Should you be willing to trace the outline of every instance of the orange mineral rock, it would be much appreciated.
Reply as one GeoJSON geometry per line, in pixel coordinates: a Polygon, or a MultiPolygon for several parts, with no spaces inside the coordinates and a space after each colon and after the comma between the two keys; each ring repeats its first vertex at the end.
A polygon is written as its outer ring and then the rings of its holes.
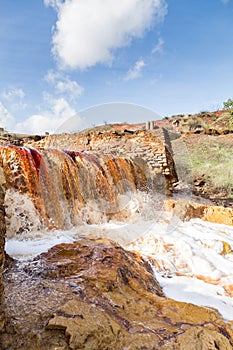
{"type": "Polygon", "coordinates": [[[46,253],[23,265],[9,265],[5,275],[6,313],[6,328],[0,339],[3,349],[21,350],[36,349],[40,350],[59,349],[67,350],[72,349],[109,349],[119,350],[126,349],[151,350],[155,349],[166,350],[187,350],[210,349],[233,350],[233,332],[230,323],[226,323],[215,309],[200,307],[186,303],[176,301],[166,298],[154,276],[149,264],[139,255],[123,249],[117,244],[109,239],[83,238],[72,244],[63,244],[53,247],[46,253]]]}

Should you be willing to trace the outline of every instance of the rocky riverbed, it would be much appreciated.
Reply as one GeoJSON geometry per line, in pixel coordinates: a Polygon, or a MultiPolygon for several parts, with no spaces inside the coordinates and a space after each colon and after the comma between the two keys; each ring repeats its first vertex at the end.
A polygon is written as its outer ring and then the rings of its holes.
{"type": "Polygon", "coordinates": [[[225,322],[215,309],[198,307],[192,304],[178,302],[165,297],[161,288],[155,278],[149,264],[137,253],[126,251],[114,242],[107,239],[100,239],[96,237],[85,237],[72,244],[63,244],[53,247],[46,253],[42,254],[30,262],[19,263],[8,258],[4,277],[5,285],[5,313],[6,319],[5,330],[1,337],[1,349],[23,350],[30,349],[46,350],[91,349],[160,349],[164,350],[185,349],[212,349],[229,350],[233,348],[233,331],[230,323],[225,322]]]}
{"type": "MultiPolygon", "coordinates": [[[[15,188],[18,198],[27,197],[27,203],[35,209],[29,218],[37,220],[37,210],[44,215],[44,223],[49,217],[50,229],[60,228],[59,221],[67,221],[67,215],[62,215],[65,203],[74,211],[78,198],[69,195],[71,187],[80,186],[78,207],[72,218],[78,213],[76,231],[81,230],[80,222],[85,216],[93,181],[90,176],[90,163],[97,168],[95,179],[102,194],[111,194],[111,176],[115,185],[121,180],[121,194],[125,195],[125,175],[133,186],[140,173],[134,169],[142,169],[145,175],[143,179],[153,184],[153,175],[158,185],[153,195],[162,190],[162,198],[173,190],[178,180],[175,165],[187,181],[185,170],[176,161],[176,156],[185,144],[191,153],[193,141],[206,144],[206,134],[203,129],[200,133],[202,140],[193,130],[185,133],[177,128],[182,147],[174,147],[175,155],[163,132],[139,130],[142,126],[137,126],[137,130],[128,125],[126,130],[123,126],[99,132],[35,138],[22,138],[19,145],[30,145],[38,150],[28,150],[11,146],[2,150],[6,181],[1,167],[0,208],[1,224],[0,257],[1,331],[0,342],[2,350],[44,350],[93,349],[188,350],[233,350],[233,324],[230,317],[223,318],[213,307],[201,307],[188,302],[180,302],[166,297],[156,277],[155,267],[164,268],[167,279],[181,275],[188,276],[190,285],[197,279],[213,285],[220,284],[222,294],[226,293],[226,298],[232,297],[232,283],[229,271],[224,275],[225,266],[230,266],[232,253],[231,236],[223,228],[219,228],[227,238],[222,238],[215,227],[215,239],[210,239],[210,229],[201,224],[204,233],[196,232],[191,238],[184,232],[185,226],[173,236],[169,229],[175,230],[177,219],[168,221],[170,228],[164,233],[152,225],[159,220],[164,209],[177,218],[185,221],[195,218],[231,226],[233,222],[233,215],[229,193],[219,203],[217,192],[212,199],[213,187],[208,187],[206,174],[199,181],[192,179],[179,195],[179,185],[175,198],[161,203],[144,208],[144,216],[150,221],[141,223],[134,218],[141,215],[139,201],[131,196],[127,198],[127,207],[122,215],[109,213],[108,220],[114,226],[110,219],[121,220],[123,224],[130,218],[134,224],[132,232],[126,232],[126,236],[114,232],[114,239],[124,242],[128,233],[132,244],[122,246],[108,238],[106,228],[96,227],[96,232],[92,231],[92,235],[79,233],[67,243],[56,245],[31,259],[14,259],[7,255],[4,263],[4,248],[6,231],[4,198],[6,187],[8,191],[7,220],[8,228],[12,213],[17,227],[19,222],[26,225],[16,232],[7,233],[8,237],[18,244],[22,243],[29,248],[31,242],[43,233],[28,228],[27,215],[19,210],[22,204],[12,201],[10,189],[15,188]],[[199,271],[204,258],[195,253],[201,249],[206,257],[212,255],[222,261],[221,268],[210,276],[199,271]],[[99,162],[98,154],[103,154],[106,162],[106,153],[112,157],[129,155],[129,161],[108,161],[105,170],[99,162]],[[201,199],[198,203],[189,200],[194,198],[191,191],[194,184],[196,193],[225,206],[213,206],[201,199]],[[56,205],[50,205],[48,190],[56,183],[57,188],[61,186],[56,205]],[[146,256],[132,250],[140,246],[144,248],[146,240],[155,247],[154,252],[146,256]],[[187,251],[187,259],[177,259],[180,247],[176,247],[176,240],[187,238],[183,245],[187,251]],[[60,210],[56,225],[52,218],[59,205],[60,210]],[[72,180],[78,164],[80,181],[72,180]],[[52,173],[60,181],[49,181],[50,186],[45,185],[52,173]],[[10,156],[13,150],[17,155],[20,166],[16,169],[15,157],[10,156]],[[55,157],[49,157],[46,164],[40,160],[52,152],[55,157]],[[43,149],[55,146],[67,152],[43,149]],[[191,270],[187,270],[189,254],[193,265],[191,270]],[[84,207],[84,215],[80,216],[80,202],[84,207]],[[174,276],[169,269],[171,265],[176,268],[174,276]],[[135,240],[140,229],[142,238],[135,240]],[[89,186],[85,184],[84,177],[89,178],[89,186]],[[42,210],[44,200],[48,210],[42,210]],[[129,167],[123,172],[123,163],[129,167]],[[187,247],[192,238],[193,247],[187,247]],[[17,211],[13,209],[12,204],[17,204],[17,211]],[[173,260],[169,262],[164,261],[170,256],[173,260]],[[221,285],[221,274],[225,277],[221,285]],[[166,253],[162,258],[160,252],[166,253]],[[59,170],[59,166],[62,170],[58,177],[59,170]],[[64,203],[60,205],[61,197],[64,203]]],[[[233,135],[221,133],[217,136],[220,143],[227,139],[231,144],[233,135]]],[[[86,223],[95,223],[90,217],[94,217],[95,205],[88,208],[89,218],[86,223]]],[[[173,125],[174,118],[157,123],[161,127],[173,125]]],[[[214,265],[210,261],[206,265],[211,273],[214,265]]],[[[216,136],[207,134],[210,139],[216,136]]],[[[50,192],[54,198],[55,190],[50,192]]]]}

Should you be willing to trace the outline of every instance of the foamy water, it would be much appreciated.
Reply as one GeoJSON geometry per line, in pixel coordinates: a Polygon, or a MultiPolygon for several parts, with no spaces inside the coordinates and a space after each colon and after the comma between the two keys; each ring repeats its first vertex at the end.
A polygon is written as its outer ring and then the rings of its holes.
{"type": "Polygon", "coordinates": [[[128,248],[136,250],[145,256],[149,256],[155,259],[152,263],[155,274],[167,297],[180,301],[184,301],[196,304],[196,305],[214,307],[222,314],[225,319],[233,320],[233,256],[232,252],[233,242],[233,227],[205,222],[199,219],[193,219],[188,222],[183,223],[173,217],[173,224],[166,225],[160,225],[154,224],[150,229],[147,234],[128,245],[128,248]]]}
{"type": "Polygon", "coordinates": [[[233,243],[233,227],[205,222],[199,219],[193,219],[188,222],[182,222],[176,217],[169,218],[165,214],[159,221],[136,218],[127,223],[117,222],[110,222],[97,225],[90,225],[84,224],[79,227],[69,231],[55,231],[34,233],[30,236],[7,239],[6,246],[7,253],[16,258],[22,260],[28,259],[46,251],[53,246],[60,243],[69,243],[75,241],[78,237],[93,234],[115,240],[127,249],[139,251],[144,257],[149,257],[157,279],[168,297],[181,301],[186,301],[199,305],[213,307],[219,310],[225,319],[233,320],[233,255],[232,251],[233,243]]]}

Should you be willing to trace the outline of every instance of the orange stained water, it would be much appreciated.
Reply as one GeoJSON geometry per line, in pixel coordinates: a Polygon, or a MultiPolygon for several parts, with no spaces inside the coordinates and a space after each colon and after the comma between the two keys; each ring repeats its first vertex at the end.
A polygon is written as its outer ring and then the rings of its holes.
{"type": "Polygon", "coordinates": [[[26,195],[31,199],[44,227],[51,229],[56,228],[63,229],[71,227],[78,224],[80,220],[80,211],[88,204],[92,203],[93,207],[107,215],[119,211],[118,202],[119,196],[129,192],[135,192],[138,188],[142,188],[146,183],[146,178],[142,170],[130,158],[114,157],[107,155],[98,156],[81,152],[64,151],[53,149],[41,149],[40,151],[33,149],[10,145],[8,146],[0,146],[0,155],[3,169],[6,181],[6,190],[13,190],[22,195],[26,195]]]}

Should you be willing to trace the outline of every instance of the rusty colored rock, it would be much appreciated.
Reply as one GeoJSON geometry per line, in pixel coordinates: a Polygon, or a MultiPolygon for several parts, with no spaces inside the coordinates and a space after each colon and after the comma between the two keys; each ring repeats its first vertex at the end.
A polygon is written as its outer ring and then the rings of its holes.
{"type": "Polygon", "coordinates": [[[4,188],[5,180],[3,173],[2,167],[0,167],[0,331],[1,331],[4,325],[3,301],[3,294],[4,288],[3,283],[2,276],[4,265],[4,258],[5,260],[4,254],[5,234],[6,232],[5,219],[4,202],[5,192],[4,188]]]}
{"type": "Polygon", "coordinates": [[[166,201],[164,206],[165,210],[171,212],[183,220],[187,221],[193,218],[199,218],[205,221],[233,226],[233,208],[227,208],[220,206],[214,206],[205,204],[201,204],[190,201],[186,201],[183,199],[180,201],[170,200],[166,201]]]}
{"type": "Polygon", "coordinates": [[[112,350],[131,349],[150,350],[155,349],[168,350],[181,349],[185,350],[212,349],[231,350],[233,345],[233,331],[229,323],[225,323],[217,311],[166,298],[154,276],[150,265],[138,254],[125,250],[112,241],[93,237],[83,238],[72,244],[61,244],[54,247],[31,262],[9,266],[5,275],[6,305],[6,323],[5,332],[0,340],[3,344],[2,349],[22,350],[31,349],[43,350],[56,349],[64,350],[73,349],[107,349],[112,350]]]}
{"type": "Polygon", "coordinates": [[[170,195],[174,185],[178,180],[172,154],[169,143],[168,136],[166,138],[166,129],[159,129],[157,130],[136,130],[132,133],[112,130],[108,131],[100,132],[81,133],[67,134],[51,135],[38,142],[28,143],[28,145],[39,149],[49,147],[54,147],[58,149],[71,149],[75,151],[84,152],[95,154],[109,154],[122,157],[126,155],[142,168],[150,182],[154,181],[155,190],[162,191],[170,195]]]}
{"type": "Polygon", "coordinates": [[[5,146],[0,146],[0,161],[2,161],[6,185],[6,209],[8,238],[13,237],[25,231],[38,231],[46,228],[68,229],[79,224],[81,219],[99,224],[101,215],[103,220],[111,218],[124,218],[130,214],[121,204],[120,197],[130,192],[135,193],[139,190],[146,190],[148,183],[147,178],[140,166],[129,158],[115,157],[104,155],[99,156],[72,151],[62,151],[54,149],[44,149],[42,153],[34,149],[24,148],[11,145],[5,146]],[[12,220],[16,212],[15,207],[19,206],[20,216],[18,212],[16,220],[12,220]],[[28,205],[20,205],[19,201],[27,201],[28,205]],[[88,211],[88,206],[96,209],[88,211]]]}

